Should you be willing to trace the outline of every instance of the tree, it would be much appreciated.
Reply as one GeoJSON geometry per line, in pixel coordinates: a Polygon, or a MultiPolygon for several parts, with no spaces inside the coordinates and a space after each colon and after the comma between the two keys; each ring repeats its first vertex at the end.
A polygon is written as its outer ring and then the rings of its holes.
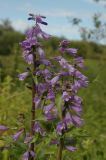
{"type": "MultiPolygon", "coordinates": [[[[75,17],[69,18],[69,22],[73,25],[74,25],[78,26],[81,38],[83,39],[81,40],[88,41],[93,41],[97,43],[102,43],[100,42],[104,43],[106,40],[106,23],[104,19],[101,17],[103,16],[102,13],[97,13],[99,12],[95,13],[94,14],[92,18],[93,27],[89,29],[89,28],[83,26],[81,22],[84,22],[80,19],[75,17]]],[[[105,4],[106,1],[104,0],[92,0],[95,2],[99,2],[97,3],[101,2],[105,5],[103,6],[106,7],[105,4]]]]}

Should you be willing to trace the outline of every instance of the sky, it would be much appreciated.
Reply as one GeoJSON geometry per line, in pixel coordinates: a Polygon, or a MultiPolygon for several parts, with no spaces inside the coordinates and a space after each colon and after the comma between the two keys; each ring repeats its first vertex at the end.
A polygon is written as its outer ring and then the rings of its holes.
{"type": "Polygon", "coordinates": [[[25,30],[26,29],[32,26],[33,24],[32,22],[27,20],[28,17],[28,13],[40,14],[46,16],[47,18],[48,26],[43,27],[43,30],[50,34],[54,36],[63,36],[69,39],[80,39],[79,31],[78,27],[74,26],[72,26],[69,22],[69,18],[76,17],[83,19],[83,21],[82,26],[89,27],[89,29],[92,25],[91,20],[92,15],[93,17],[94,12],[103,12],[106,19],[106,9],[104,9],[103,4],[104,3],[97,4],[99,3],[94,3],[93,0],[0,0],[0,20],[8,18],[11,22],[14,28],[19,31],[24,32],[25,30]]]}

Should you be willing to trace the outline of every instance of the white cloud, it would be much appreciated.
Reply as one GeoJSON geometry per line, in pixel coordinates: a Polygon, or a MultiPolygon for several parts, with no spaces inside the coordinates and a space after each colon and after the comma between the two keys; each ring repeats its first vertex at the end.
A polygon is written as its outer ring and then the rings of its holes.
{"type": "Polygon", "coordinates": [[[24,21],[20,19],[18,20],[16,20],[12,22],[12,25],[16,30],[24,32],[22,31],[24,31],[28,28],[30,27],[27,22],[24,21]]]}
{"type": "Polygon", "coordinates": [[[41,13],[47,16],[54,17],[64,17],[76,15],[72,12],[67,10],[59,10],[58,8],[58,10],[44,11],[41,13]]]}
{"type": "MultiPolygon", "coordinates": [[[[106,1],[104,0],[97,2],[97,5],[98,4],[104,6],[106,5],[106,1]]],[[[96,3],[94,0],[83,0],[85,1],[92,4],[96,4],[96,3]]]]}

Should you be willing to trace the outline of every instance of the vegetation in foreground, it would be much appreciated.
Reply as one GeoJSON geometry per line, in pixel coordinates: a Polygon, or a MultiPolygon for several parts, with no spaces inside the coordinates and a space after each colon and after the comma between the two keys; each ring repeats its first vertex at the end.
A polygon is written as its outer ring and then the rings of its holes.
{"type": "MultiPolygon", "coordinates": [[[[105,83],[106,79],[106,65],[104,61],[92,60],[86,60],[87,67],[85,71],[86,75],[89,77],[90,81],[90,85],[88,89],[84,89],[79,93],[84,99],[84,112],[83,116],[85,121],[85,125],[80,129],[76,130],[78,131],[73,131],[75,135],[77,141],[79,141],[79,145],[78,147],[77,154],[75,153],[69,153],[68,151],[66,155],[64,152],[64,159],[81,160],[105,160],[106,158],[106,125],[105,121],[106,113],[106,100],[105,102],[106,96],[106,87],[105,83]]],[[[3,83],[2,81],[0,88],[1,92],[0,103],[0,123],[10,126],[12,129],[12,131],[6,132],[4,134],[0,133],[0,159],[6,160],[6,156],[10,155],[11,159],[19,160],[20,155],[24,152],[25,146],[21,143],[23,138],[22,136],[19,143],[13,143],[12,145],[12,140],[8,135],[12,134],[9,132],[15,132],[19,126],[20,125],[19,118],[20,116],[24,117],[24,121],[26,126],[30,126],[28,125],[30,117],[28,113],[29,113],[30,109],[30,98],[31,100],[30,94],[27,88],[22,86],[19,82],[15,83],[11,77],[7,76],[4,81],[3,83]],[[7,147],[11,144],[11,150],[7,147]],[[6,135],[8,138],[4,139],[6,135]],[[6,148],[4,148],[4,147],[6,143],[6,148]],[[18,117],[17,115],[18,112],[18,117]]],[[[48,153],[54,154],[52,153],[52,149],[52,148],[46,153],[46,157],[48,153]]],[[[42,148],[40,148],[42,153],[44,152],[43,144],[42,143],[42,148]]]]}

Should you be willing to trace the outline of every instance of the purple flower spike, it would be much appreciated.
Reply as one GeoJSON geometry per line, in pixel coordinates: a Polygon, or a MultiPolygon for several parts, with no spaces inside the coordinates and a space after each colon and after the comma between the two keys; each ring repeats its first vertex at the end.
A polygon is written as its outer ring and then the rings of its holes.
{"type": "Polygon", "coordinates": [[[26,77],[30,74],[28,72],[24,72],[24,73],[18,75],[19,80],[23,81],[24,79],[25,81],[26,77]]]}
{"type": "Polygon", "coordinates": [[[24,128],[20,129],[13,137],[13,140],[16,141],[18,140],[21,135],[24,131],[24,128]]]}
{"type": "Polygon", "coordinates": [[[72,151],[76,151],[77,148],[72,146],[65,146],[65,148],[69,151],[74,152],[72,151]]]}

